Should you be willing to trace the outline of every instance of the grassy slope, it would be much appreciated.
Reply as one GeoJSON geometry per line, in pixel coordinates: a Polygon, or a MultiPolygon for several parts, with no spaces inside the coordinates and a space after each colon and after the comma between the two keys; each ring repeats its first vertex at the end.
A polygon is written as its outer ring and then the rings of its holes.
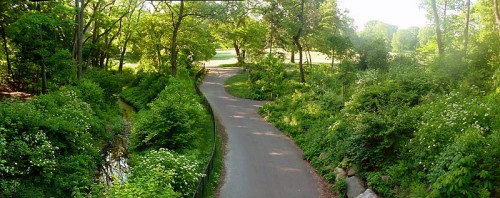
{"type": "Polygon", "coordinates": [[[239,74],[228,78],[225,84],[226,90],[228,93],[236,97],[250,99],[252,99],[252,93],[250,88],[250,84],[248,80],[248,74],[246,73],[242,73],[244,74],[239,74]]]}

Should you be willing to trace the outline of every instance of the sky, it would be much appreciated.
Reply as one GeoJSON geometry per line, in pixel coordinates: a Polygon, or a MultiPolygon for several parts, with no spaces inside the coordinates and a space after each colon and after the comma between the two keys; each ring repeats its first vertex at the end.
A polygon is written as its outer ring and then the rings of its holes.
{"type": "Polygon", "coordinates": [[[427,24],[426,11],[420,7],[420,0],[338,0],[338,7],[341,9],[347,9],[349,12],[349,16],[354,19],[354,22],[358,30],[362,30],[366,22],[372,20],[378,20],[390,24],[398,26],[400,28],[407,28],[413,26],[422,27],[427,24]]]}

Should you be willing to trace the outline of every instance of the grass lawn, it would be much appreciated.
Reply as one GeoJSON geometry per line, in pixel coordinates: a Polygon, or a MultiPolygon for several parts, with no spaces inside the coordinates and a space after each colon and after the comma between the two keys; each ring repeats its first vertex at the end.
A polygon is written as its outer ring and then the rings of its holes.
{"type": "Polygon", "coordinates": [[[217,54],[210,60],[227,60],[231,59],[236,58],[236,56],[232,51],[226,50],[224,51],[220,50],[222,51],[217,51],[217,54]]]}
{"type": "Polygon", "coordinates": [[[220,64],[219,67],[241,67],[236,63],[230,63],[228,64],[220,64]]]}
{"type": "Polygon", "coordinates": [[[250,99],[252,99],[252,94],[250,90],[250,84],[248,80],[249,77],[247,73],[242,73],[244,74],[239,74],[231,77],[226,80],[225,85],[226,91],[230,94],[236,97],[250,99]]]}

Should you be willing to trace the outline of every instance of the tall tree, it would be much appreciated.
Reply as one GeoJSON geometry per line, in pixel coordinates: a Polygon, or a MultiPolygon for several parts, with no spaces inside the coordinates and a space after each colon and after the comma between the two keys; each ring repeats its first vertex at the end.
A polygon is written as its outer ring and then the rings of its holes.
{"type": "Polygon", "coordinates": [[[500,14],[499,9],[498,0],[493,0],[493,8],[495,16],[495,18],[498,30],[499,36],[500,34],[500,14]]]}
{"type": "Polygon", "coordinates": [[[325,54],[332,59],[331,66],[334,67],[335,59],[344,57],[348,55],[349,49],[353,46],[349,37],[353,32],[354,34],[354,30],[351,26],[350,19],[346,16],[339,12],[336,0],[327,0],[321,4],[319,11],[321,20],[320,19],[319,26],[314,33],[314,47],[320,52],[325,54]]]}
{"type": "Polygon", "coordinates": [[[366,22],[364,30],[360,33],[361,36],[366,37],[370,37],[374,38],[377,37],[384,40],[386,47],[386,48],[390,49],[391,47],[391,42],[394,35],[397,32],[398,28],[397,26],[385,23],[380,21],[374,20],[366,22]]]}
{"type": "Polygon", "coordinates": [[[171,35],[169,52],[170,54],[170,63],[172,74],[175,77],[177,74],[178,58],[179,54],[178,45],[178,38],[180,29],[184,19],[189,16],[195,16],[205,18],[212,17],[213,15],[211,8],[206,2],[189,2],[189,4],[183,0],[179,0],[181,1],[178,3],[167,2],[163,2],[168,8],[168,12],[170,15],[169,20],[171,21],[172,29],[172,33],[171,35]]]}
{"type": "Polygon", "coordinates": [[[392,41],[392,51],[395,52],[415,51],[417,49],[418,45],[418,40],[419,28],[417,27],[411,27],[407,29],[399,29],[394,35],[392,41]]]}
{"type": "Polygon", "coordinates": [[[303,49],[301,44],[300,39],[301,38],[304,25],[304,0],[300,0],[300,11],[298,15],[299,23],[299,27],[296,34],[293,37],[294,44],[296,45],[299,52],[299,64],[300,76],[301,82],[305,82],[305,79],[303,65],[303,49]]]}
{"type": "Polygon", "coordinates": [[[82,0],[79,2],[80,0],[75,0],[75,6],[78,11],[77,14],[77,25],[76,42],[75,47],[76,45],[76,54],[78,67],[77,72],[77,77],[80,81],[83,72],[82,59],[83,49],[83,29],[84,11],[86,4],[85,6],[84,0],[82,0]]]}
{"type": "Polygon", "coordinates": [[[431,0],[431,4],[434,22],[435,29],[436,33],[436,39],[438,47],[438,52],[440,56],[444,56],[445,50],[444,52],[444,48],[442,36],[441,23],[438,11],[436,0],[431,0]]]}
{"type": "Polygon", "coordinates": [[[145,2],[140,3],[140,8],[138,9],[137,18],[135,21],[133,18],[134,12],[139,4],[138,5],[138,0],[133,0],[133,4],[132,2],[131,4],[133,8],[129,13],[128,17],[127,18],[127,24],[124,31],[124,40],[121,49],[119,61],[119,68],[118,66],[119,73],[122,73],[123,69],[125,54],[126,53],[128,44],[134,32],[132,28],[136,27],[140,20],[141,15],[143,7],[145,2]]]}
{"type": "Polygon", "coordinates": [[[469,39],[469,32],[470,14],[470,0],[466,0],[465,9],[465,21],[464,38],[464,47],[463,52],[466,57],[467,54],[469,39]]]}
{"type": "Polygon", "coordinates": [[[231,44],[234,49],[237,56],[238,63],[245,63],[246,49],[244,49],[244,45],[249,41],[248,39],[254,37],[256,40],[258,36],[253,35],[251,36],[247,35],[249,32],[249,24],[247,24],[250,20],[254,20],[250,16],[252,12],[258,4],[258,2],[252,1],[227,1],[225,7],[224,16],[219,20],[223,22],[222,23],[219,30],[223,35],[226,39],[230,40],[231,44]]]}
{"type": "MultiPolygon", "coordinates": [[[[180,26],[184,17],[188,16],[184,14],[184,0],[180,0],[180,4],[177,17],[177,20],[173,22],[172,27],[173,25],[172,36],[170,46],[170,53],[171,57],[170,61],[172,70],[172,76],[176,77],[177,71],[177,58],[178,54],[177,45],[177,37],[180,26]]],[[[170,5],[169,4],[169,9],[172,16],[172,20],[174,20],[174,11],[170,5]]]]}

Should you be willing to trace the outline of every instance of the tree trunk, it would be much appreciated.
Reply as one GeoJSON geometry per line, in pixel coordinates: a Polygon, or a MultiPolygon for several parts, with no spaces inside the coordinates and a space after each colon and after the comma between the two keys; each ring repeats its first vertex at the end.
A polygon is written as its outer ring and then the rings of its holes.
{"type": "MultiPolygon", "coordinates": [[[[129,31],[128,35],[126,35],[125,41],[123,46],[122,49],[120,56],[119,68],[119,72],[120,74],[123,72],[124,58],[129,40],[130,40],[133,34],[133,31],[130,31],[130,23],[132,22],[129,22],[127,26],[127,30],[129,31]]],[[[144,2],[143,2],[140,7],[139,11],[136,22],[139,23],[141,15],[141,11],[140,10],[142,10],[144,6],[144,2]]],[[[130,19],[131,17],[132,19],[134,10],[132,10],[129,16],[130,19]]],[[[137,3],[137,2],[138,1],[134,2],[137,3]]]]}
{"type": "Polygon", "coordinates": [[[293,48],[291,52],[291,57],[290,61],[291,63],[295,63],[295,51],[293,48]]]}
{"type": "MultiPolygon", "coordinates": [[[[273,28],[271,28],[270,35],[270,39],[269,44],[270,42],[269,52],[269,56],[273,55],[272,54],[273,40],[273,35],[272,31],[273,33],[273,28]]],[[[273,26],[272,24],[271,26],[273,26]]]]}
{"type": "Polygon", "coordinates": [[[466,17],[465,22],[464,39],[464,57],[468,56],[467,55],[468,46],[469,38],[469,31],[470,13],[470,0],[467,0],[466,3],[466,17]]]}
{"type": "Polygon", "coordinates": [[[312,68],[312,59],[310,51],[310,49],[311,48],[307,47],[307,51],[309,59],[308,62],[310,67],[312,68]]]}
{"type": "Polygon", "coordinates": [[[77,62],[78,66],[77,75],[78,80],[80,80],[83,72],[82,69],[82,62],[83,34],[83,14],[85,5],[84,0],[81,0],[80,5],[81,3],[79,10],[78,7],[78,3],[76,3],[80,0],[75,0],[75,4],[78,10],[78,19],[77,43],[77,62]]]}
{"type": "Polygon", "coordinates": [[[92,35],[92,45],[91,52],[89,56],[92,60],[92,66],[94,67],[98,67],[99,61],[100,50],[97,44],[98,41],[99,27],[100,29],[99,24],[97,20],[95,20],[94,23],[94,27],[92,35]]]}
{"type": "Polygon", "coordinates": [[[436,3],[436,0],[431,0],[431,4],[434,18],[436,34],[437,39],[438,49],[439,56],[443,56],[444,54],[444,47],[442,41],[442,34],[440,22],[439,16],[436,3]]]}
{"type": "Polygon", "coordinates": [[[500,14],[498,6],[498,0],[493,0],[494,6],[494,12],[496,21],[499,34],[500,37],[500,14]]]}
{"type": "Polygon", "coordinates": [[[47,84],[46,69],[45,65],[42,61],[41,65],[42,81],[42,92],[43,94],[47,94],[47,84]]]}
{"type": "Polygon", "coordinates": [[[105,52],[102,50],[101,49],[98,57],[100,58],[98,58],[99,62],[99,66],[100,68],[104,68],[107,72],[107,68],[103,67],[105,66],[105,62],[106,52],[105,52]]]}
{"type": "Polygon", "coordinates": [[[7,72],[10,76],[13,80],[14,79],[13,72],[9,56],[10,56],[8,47],[7,42],[5,30],[3,26],[4,25],[0,26],[0,31],[3,42],[3,46],[6,58],[7,66],[7,72]]]}
{"type": "Polygon", "coordinates": [[[119,73],[122,73],[123,69],[124,61],[124,56],[126,52],[127,46],[128,43],[132,35],[132,33],[129,33],[126,37],[126,39],[122,48],[121,55],[120,53],[119,69],[118,67],[119,73]]]}
{"type": "Polygon", "coordinates": [[[442,41],[441,41],[443,49],[443,54],[444,56],[446,52],[447,40],[447,32],[448,28],[447,23],[447,16],[448,0],[444,0],[444,5],[443,16],[441,26],[442,24],[442,41]]]}
{"type": "Polygon", "coordinates": [[[162,68],[161,68],[163,64],[163,61],[161,55],[161,48],[160,44],[157,44],[156,47],[157,56],[158,60],[158,69],[160,72],[162,68]]]}
{"type": "Polygon", "coordinates": [[[301,44],[300,43],[300,38],[303,30],[304,20],[303,13],[304,15],[304,0],[301,0],[301,5],[300,3],[301,8],[301,12],[298,17],[300,21],[300,25],[299,29],[296,34],[296,35],[293,36],[293,40],[299,51],[299,64],[300,76],[301,82],[305,82],[305,79],[303,65],[303,49],[301,44]]]}
{"type": "Polygon", "coordinates": [[[236,40],[233,40],[233,46],[235,50],[237,57],[238,64],[239,64],[243,63],[242,52],[241,54],[240,48],[236,40]]]}
{"type": "Polygon", "coordinates": [[[171,57],[171,61],[170,59],[172,70],[172,76],[175,77],[177,73],[177,57],[178,53],[177,48],[177,37],[180,26],[183,18],[184,6],[184,0],[182,0],[180,1],[180,5],[177,22],[174,23],[174,25],[171,43],[171,51],[170,49],[171,57]]]}
{"type": "Polygon", "coordinates": [[[335,57],[334,59],[335,55],[335,51],[332,51],[332,53],[331,58],[332,60],[331,65],[333,69],[334,67],[335,57]]]}

